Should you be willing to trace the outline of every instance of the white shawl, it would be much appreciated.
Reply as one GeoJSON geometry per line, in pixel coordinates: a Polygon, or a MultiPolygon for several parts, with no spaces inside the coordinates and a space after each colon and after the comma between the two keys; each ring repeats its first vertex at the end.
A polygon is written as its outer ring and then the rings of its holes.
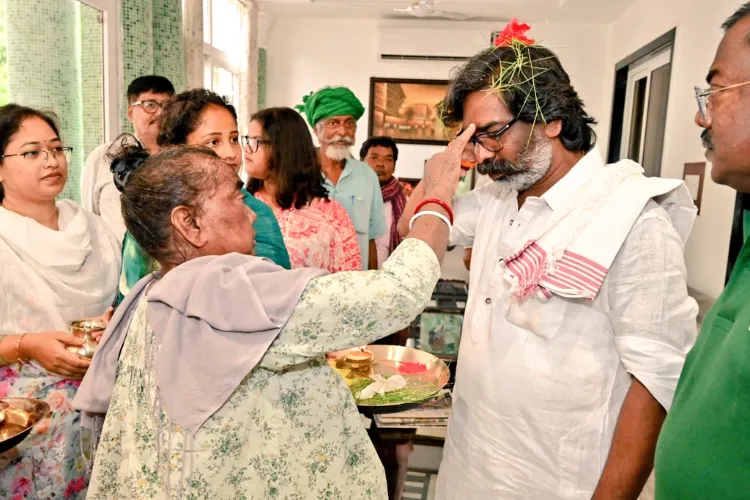
{"type": "Polygon", "coordinates": [[[59,211],[59,231],[54,231],[30,219],[0,207],[0,334],[32,333],[51,330],[68,331],[69,322],[80,318],[96,316],[104,312],[114,300],[118,282],[121,259],[118,241],[100,218],[84,210],[71,201],[63,200],[57,203],[59,211]]]}

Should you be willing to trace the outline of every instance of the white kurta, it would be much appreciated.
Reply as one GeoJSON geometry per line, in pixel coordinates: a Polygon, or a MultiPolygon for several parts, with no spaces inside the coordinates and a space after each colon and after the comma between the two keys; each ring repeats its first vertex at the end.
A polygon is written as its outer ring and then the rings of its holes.
{"type": "Polygon", "coordinates": [[[110,168],[110,162],[107,155],[112,143],[108,143],[100,145],[88,155],[81,178],[82,207],[101,217],[114,233],[121,245],[126,229],[121,210],[120,192],[116,188],[110,168]]]}
{"type": "Polygon", "coordinates": [[[457,199],[451,244],[473,246],[471,284],[458,360],[452,412],[438,483],[438,499],[508,499],[539,500],[591,498],[607,457],[618,414],[633,376],[643,383],[668,410],[685,356],[695,339],[697,306],[687,293],[682,241],[663,208],[652,202],[647,205],[621,248],[595,301],[568,300],[555,296],[544,303],[534,296],[522,302],[508,300],[509,285],[503,278],[500,260],[518,250],[529,238],[529,234],[541,226],[604,165],[596,148],[541,198],[528,198],[519,212],[515,193],[495,182],[457,199]]]}
{"type": "MultiPolygon", "coordinates": [[[[57,205],[59,210],[58,231],[47,228],[33,220],[0,207],[0,335],[26,333],[30,336],[47,331],[67,332],[71,321],[101,315],[111,305],[116,293],[120,262],[119,243],[100,218],[69,201],[60,201],[57,205]]],[[[7,397],[30,397],[44,400],[51,405],[51,414],[19,446],[0,456],[0,498],[84,498],[88,479],[81,448],[79,415],[70,404],[80,382],[47,372],[35,361],[21,365],[14,363],[1,368],[0,399],[7,397]]]]}
{"type": "Polygon", "coordinates": [[[113,302],[117,287],[121,259],[118,241],[100,218],[82,209],[70,200],[59,201],[59,232],[49,229],[32,220],[0,207],[0,334],[30,333],[53,330],[68,331],[70,321],[102,314],[113,302]]]}

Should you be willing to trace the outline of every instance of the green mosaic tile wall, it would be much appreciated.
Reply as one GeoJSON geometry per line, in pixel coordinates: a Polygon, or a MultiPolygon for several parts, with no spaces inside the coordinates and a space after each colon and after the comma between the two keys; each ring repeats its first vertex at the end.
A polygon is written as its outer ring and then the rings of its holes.
{"type": "MultiPolygon", "coordinates": [[[[186,81],[182,32],[181,0],[123,0],[122,9],[123,41],[123,89],[126,89],[130,82],[137,77],[150,74],[157,74],[167,77],[174,85],[178,92],[184,89],[186,81]]],[[[132,127],[125,117],[127,116],[127,103],[124,99],[122,113],[124,130],[132,133],[132,127]]]]}
{"type": "Polygon", "coordinates": [[[10,99],[8,85],[7,57],[6,42],[5,0],[0,0],[0,106],[8,103],[10,99]]]}
{"type": "Polygon", "coordinates": [[[80,40],[82,25],[81,10],[93,10],[73,0],[26,0],[22,2],[11,0],[2,0],[4,4],[5,20],[4,18],[7,64],[7,90],[11,101],[53,112],[58,116],[64,142],[75,149],[69,168],[68,182],[62,196],[74,199],[80,199],[80,174],[86,154],[83,141],[83,96],[81,88],[81,45],[80,40]],[[34,12],[35,22],[29,22],[29,12],[34,12]]]}
{"type": "Polygon", "coordinates": [[[102,21],[101,13],[93,9],[82,7],[80,15],[80,31],[81,35],[78,40],[80,44],[80,70],[82,84],[79,88],[81,92],[83,137],[83,149],[87,158],[89,153],[104,141],[104,93],[102,21]]]}
{"type": "MultiPolygon", "coordinates": [[[[69,168],[69,180],[61,196],[80,201],[80,175],[86,158],[93,149],[104,141],[103,78],[103,29],[99,12],[74,0],[0,0],[0,106],[10,101],[54,112],[59,119],[64,142],[75,149],[69,168]],[[35,22],[29,22],[29,12],[34,12],[35,22]]],[[[123,37],[121,41],[123,60],[122,92],[134,78],[148,74],[160,74],[170,79],[179,91],[185,88],[185,75],[182,34],[181,0],[122,0],[121,11],[123,37]]],[[[133,131],[126,118],[127,104],[123,98],[122,130],[133,131]]]]}

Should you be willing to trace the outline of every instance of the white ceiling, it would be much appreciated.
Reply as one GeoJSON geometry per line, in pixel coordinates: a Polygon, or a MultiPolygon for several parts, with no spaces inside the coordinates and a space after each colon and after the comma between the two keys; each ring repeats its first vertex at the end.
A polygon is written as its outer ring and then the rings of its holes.
{"type": "MultiPolygon", "coordinates": [[[[536,22],[568,22],[609,23],[613,21],[636,0],[434,0],[435,8],[440,10],[461,12],[475,16],[471,21],[501,21],[516,17],[521,21],[536,22]]],[[[401,18],[414,19],[413,17],[395,13],[393,8],[407,8],[415,0],[257,0],[262,14],[274,16],[313,17],[335,17],[385,19],[401,18]]]]}

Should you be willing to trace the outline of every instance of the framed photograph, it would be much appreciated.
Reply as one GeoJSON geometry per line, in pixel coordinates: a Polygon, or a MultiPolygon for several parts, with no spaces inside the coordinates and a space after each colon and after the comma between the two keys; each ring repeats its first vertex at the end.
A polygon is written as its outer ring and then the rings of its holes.
{"type": "Polygon", "coordinates": [[[369,123],[368,136],[388,136],[398,143],[436,145],[447,145],[457,132],[457,128],[446,128],[442,123],[438,106],[447,93],[448,81],[442,80],[423,80],[384,78],[373,77],[370,81],[369,123]]]}
{"type": "Polygon", "coordinates": [[[420,317],[420,349],[433,354],[441,356],[457,356],[460,341],[463,319],[463,315],[454,313],[430,312],[423,312],[420,317]]]}

